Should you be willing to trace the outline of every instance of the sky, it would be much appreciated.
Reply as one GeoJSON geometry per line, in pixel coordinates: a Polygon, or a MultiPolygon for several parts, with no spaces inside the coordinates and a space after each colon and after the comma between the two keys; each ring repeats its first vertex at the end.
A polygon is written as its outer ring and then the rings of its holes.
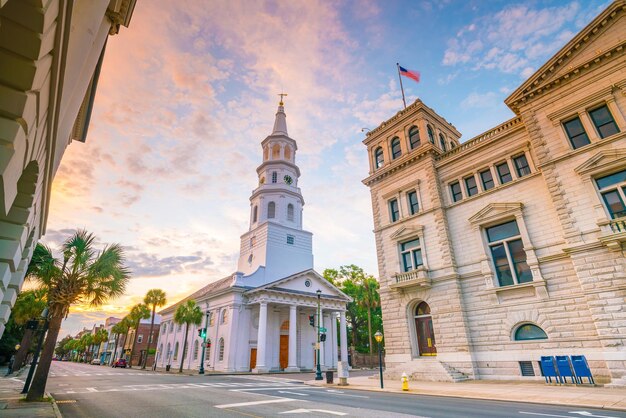
{"type": "Polygon", "coordinates": [[[77,305],[62,326],[61,336],[104,321],[107,316],[121,317],[153,287],[166,291],[169,305],[212,281],[228,276],[236,270],[240,235],[248,230],[249,198],[258,181],[255,170],[262,160],[260,142],[271,132],[280,92],[286,92],[285,105],[289,135],[299,143],[296,159],[302,174],[299,183],[305,200],[303,228],[312,232],[316,271],[354,263],[373,275],[378,275],[369,189],[361,183],[369,169],[362,128],[373,129],[403,108],[396,64],[421,73],[420,84],[404,77],[403,82],[408,104],[419,98],[461,131],[463,142],[513,117],[503,100],[608,5],[609,1],[527,1],[446,0],[428,1],[238,0],[208,1],[199,0],[155,1],[139,0],[128,28],[109,38],[86,143],[74,142],[69,146],[54,181],[47,230],[42,242],[55,248],[77,228],[84,228],[98,236],[100,248],[110,242],[123,244],[133,274],[126,295],[96,309],[77,305]]]}

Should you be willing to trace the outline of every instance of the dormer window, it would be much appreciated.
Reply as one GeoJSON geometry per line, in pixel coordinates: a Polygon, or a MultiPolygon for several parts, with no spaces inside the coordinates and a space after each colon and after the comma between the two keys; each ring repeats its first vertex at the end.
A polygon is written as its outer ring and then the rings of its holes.
{"type": "Polygon", "coordinates": [[[384,163],[384,159],[383,150],[381,147],[378,147],[375,151],[375,164],[377,169],[382,167],[384,163]]]}
{"type": "Polygon", "coordinates": [[[414,149],[420,146],[421,142],[419,134],[419,129],[415,126],[414,126],[410,128],[409,132],[409,136],[410,148],[414,149]]]}
{"type": "Polygon", "coordinates": [[[392,139],[391,143],[392,159],[395,159],[401,156],[402,152],[399,138],[397,137],[396,137],[392,139]]]}
{"type": "Polygon", "coordinates": [[[427,129],[429,140],[430,143],[433,144],[435,143],[434,134],[432,129],[430,125],[427,125],[427,129]]]}

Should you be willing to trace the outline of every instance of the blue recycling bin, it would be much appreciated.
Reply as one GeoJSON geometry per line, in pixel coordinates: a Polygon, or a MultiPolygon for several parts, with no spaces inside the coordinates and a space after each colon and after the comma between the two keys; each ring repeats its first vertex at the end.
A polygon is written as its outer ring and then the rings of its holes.
{"type": "Polygon", "coordinates": [[[593,379],[592,374],[585,356],[583,355],[571,355],[571,362],[573,367],[577,382],[581,384],[583,383],[582,377],[588,377],[589,383],[595,385],[595,383],[593,379]]]}
{"type": "Polygon", "coordinates": [[[559,375],[557,371],[556,362],[554,356],[541,356],[540,365],[541,363],[541,369],[547,384],[548,382],[552,383],[552,377],[554,377],[556,383],[560,383],[559,375]]]}
{"type": "Polygon", "coordinates": [[[560,378],[563,383],[567,383],[566,378],[570,376],[572,383],[576,383],[574,374],[569,356],[555,356],[556,360],[557,368],[560,378]]]}

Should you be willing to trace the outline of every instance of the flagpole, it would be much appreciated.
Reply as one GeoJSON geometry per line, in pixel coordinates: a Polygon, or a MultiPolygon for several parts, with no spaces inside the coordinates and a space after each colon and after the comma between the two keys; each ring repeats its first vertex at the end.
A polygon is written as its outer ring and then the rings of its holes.
{"type": "Polygon", "coordinates": [[[400,84],[402,93],[402,97],[405,110],[407,108],[406,103],[405,96],[404,92],[403,87],[401,76],[399,68],[399,63],[397,63],[397,68],[400,84]]]}

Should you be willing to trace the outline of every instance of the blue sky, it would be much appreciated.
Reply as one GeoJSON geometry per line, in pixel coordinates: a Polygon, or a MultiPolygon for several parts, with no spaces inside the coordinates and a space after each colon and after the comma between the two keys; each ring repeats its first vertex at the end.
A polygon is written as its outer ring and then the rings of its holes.
{"type": "Polygon", "coordinates": [[[204,284],[231,274],[236,266],[240,235],[248,229],[249,195],[257,183],[255,170],[261,160],[260,142],[270,133],[280,92],[284,89],[289,133],[299,144],[296,160],[303,173],[299,183],[305,199],[304,227],[313,233],[316,270],[354,263],[377,276],[369,190],[360,182],[369,172],[361,128],[374,128],[402,108],[395,62],[422,73],[421,83],[403,78],[408,103],[419,97],[463,133],[462,142],[514,116],[502,101],[606,6],[607,1],[329,1],[325,0],[263,1],[152,1],[138,1],[130,27],[109,39],[87,142],[71,144],[55,180],[45,243],[55,246],[77,227],[87,228],[104,242],[118,242],[125,246],[134,275],[127,295],[97,310],[77,306],[63,326],[63,332],[74,332],[112,315],[121,316],[151,288],[160,287],[173,303],[204,284]]]}

